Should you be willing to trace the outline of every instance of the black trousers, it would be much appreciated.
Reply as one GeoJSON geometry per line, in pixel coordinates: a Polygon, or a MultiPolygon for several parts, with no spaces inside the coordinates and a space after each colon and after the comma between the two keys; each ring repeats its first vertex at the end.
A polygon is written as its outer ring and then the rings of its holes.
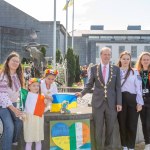
{"type": "Polygon", "coordinates": [[[137,130],[137,126],[139,113],[137,113],[136,108],[137,103],[136,102],[136,94],[131,94],[128,92],[122,92],[122,111],[118,113],[118,118],[120,133],[121,142],[122,146],[127,147],[133,149],[135,146],[136,134],[137,130]]]}
{"type": "Polygon", "coordinates": [[[141,113],[140,111],[140,116],[142,124],[143,133],[145,141],[145,144],[150,144],[150,108],[148,107],[143,107],[141,113]]]}

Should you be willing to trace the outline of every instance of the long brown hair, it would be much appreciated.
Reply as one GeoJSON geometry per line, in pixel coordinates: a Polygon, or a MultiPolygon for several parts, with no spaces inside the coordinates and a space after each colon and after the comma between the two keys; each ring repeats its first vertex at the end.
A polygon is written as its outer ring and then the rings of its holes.
{"type": "Polygon", "coordinates": [[[121,60],[121,59],[124,55],[128,55],[130,57],[130,61],[127,73],[126,72],[125,80],[129,75],[131,70],[134,75],[134,72],[131,66],[131,54],[127,51],[122,51],[124,52],[120,53],[119,60],[117,64],[118,67],[122,67],[121,60]]]}
{"type": "MultiPolygon", "coordinates": [[[[10,74],[10,69],[8,65],[9,61],[14,57],[18,57],[20,60],[20,58],[19,54],[15,52],[11,52],[7,58],[4,64],[3,71],[4,75],[6,75],[8,79],[8,84],[11,89],[12,87],[12,82],[10,74]]],[[[16,73],[19,79],[19,80],[22,88],[23,86],[23,73],[21,63],[19,63],[19,65],[16,71],[16,73]]]]}
{"type": "MultiPolygon", "coordinates": [[[[137,61],[135,66],[136,68],[139,72],[143,69],[143,65],[141,63],[142,58],[145,54],[146,55],[150,57],[150,53],[148,52],[142,52],[137,61]]],[[[149,64],[148,71],[149,73],[150,71],[150,66],[149,64]]]]}

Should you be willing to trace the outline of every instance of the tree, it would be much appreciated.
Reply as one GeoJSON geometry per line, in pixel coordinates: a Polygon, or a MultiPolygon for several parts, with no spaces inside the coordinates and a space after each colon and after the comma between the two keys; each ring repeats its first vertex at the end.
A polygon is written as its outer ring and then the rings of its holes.
{"type": "Polygon", "coordinates": [[[42,47],[40,51],[43,55],[45,58],[46,54],[46,50],[45,47],[42,47]]]}
{"type": "Polygon", "coordinates": [[[76,66],[75,57],[73,51],[73,49],[72,48],[68,48],[66,56],[67,62],[68,77],[68,86],[72,86],[72,85],[75,81],[75,72],[76,66]]]}
{"type": "Polygon", "coordinates": [[[75,82],[79,82],[80,80],[80,68],[79,59],[79,55],[75,55],[76,64],[75,75],[75,82]]]}
{"type": "Polygon", "coordinates": [[[56,51],[56,63],[60,63],[61,65],[62,61],[62,57],[61,52],[58,48],[56,51]]]}

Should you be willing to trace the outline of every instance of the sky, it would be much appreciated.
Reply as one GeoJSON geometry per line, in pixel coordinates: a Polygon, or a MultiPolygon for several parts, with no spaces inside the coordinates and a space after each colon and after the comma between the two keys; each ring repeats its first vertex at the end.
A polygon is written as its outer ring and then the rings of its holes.
{"type": "MultiPolygon", "coordinates": [[[[74,0],[75,2],[75,8],[74,29],[77,30],[89,30],[91,25],[104,25],[104,29],[107,30],[126,30],[128,25],[141,25],[142,30],[150,30],[150,0],[74,0]]],[[[7,2],[20,9],[24,12],[37,19],[41,21],[51,21],[53,20],[54,8],[54,0],[4,0],[7,2]]],[[[65,27],[66,25],[66,12],[62,10],[66,2],[66,0],[56,0],[57,5],[57,9],[56,14],[57,21],[60,21],[65,27]]],[[[72,32],[72,7],[69,7],[68,12],[68,31],[72,32]]]]}

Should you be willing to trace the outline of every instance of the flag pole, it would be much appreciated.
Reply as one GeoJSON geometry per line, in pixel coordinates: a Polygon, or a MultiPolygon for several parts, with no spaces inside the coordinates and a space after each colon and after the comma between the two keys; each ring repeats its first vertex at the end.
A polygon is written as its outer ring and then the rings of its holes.
{"type": "Polygon", "coordinates": [[[56,0],[54,0],[54,19],[53,32],[53,67],[55,70],[56,66],[56,0]]]}
{"type": "Polygon", "coordinates": [[[68,2],[70,1],[66,0],[66,34],[65,47],[65,53],[67,53],[68,43],[68,2]]]}
{"type": "Polygon", "coordinates": [[[73,1],[73,6],[72,19],[72,49],[74,49],[74,0],[73,1]]]}

